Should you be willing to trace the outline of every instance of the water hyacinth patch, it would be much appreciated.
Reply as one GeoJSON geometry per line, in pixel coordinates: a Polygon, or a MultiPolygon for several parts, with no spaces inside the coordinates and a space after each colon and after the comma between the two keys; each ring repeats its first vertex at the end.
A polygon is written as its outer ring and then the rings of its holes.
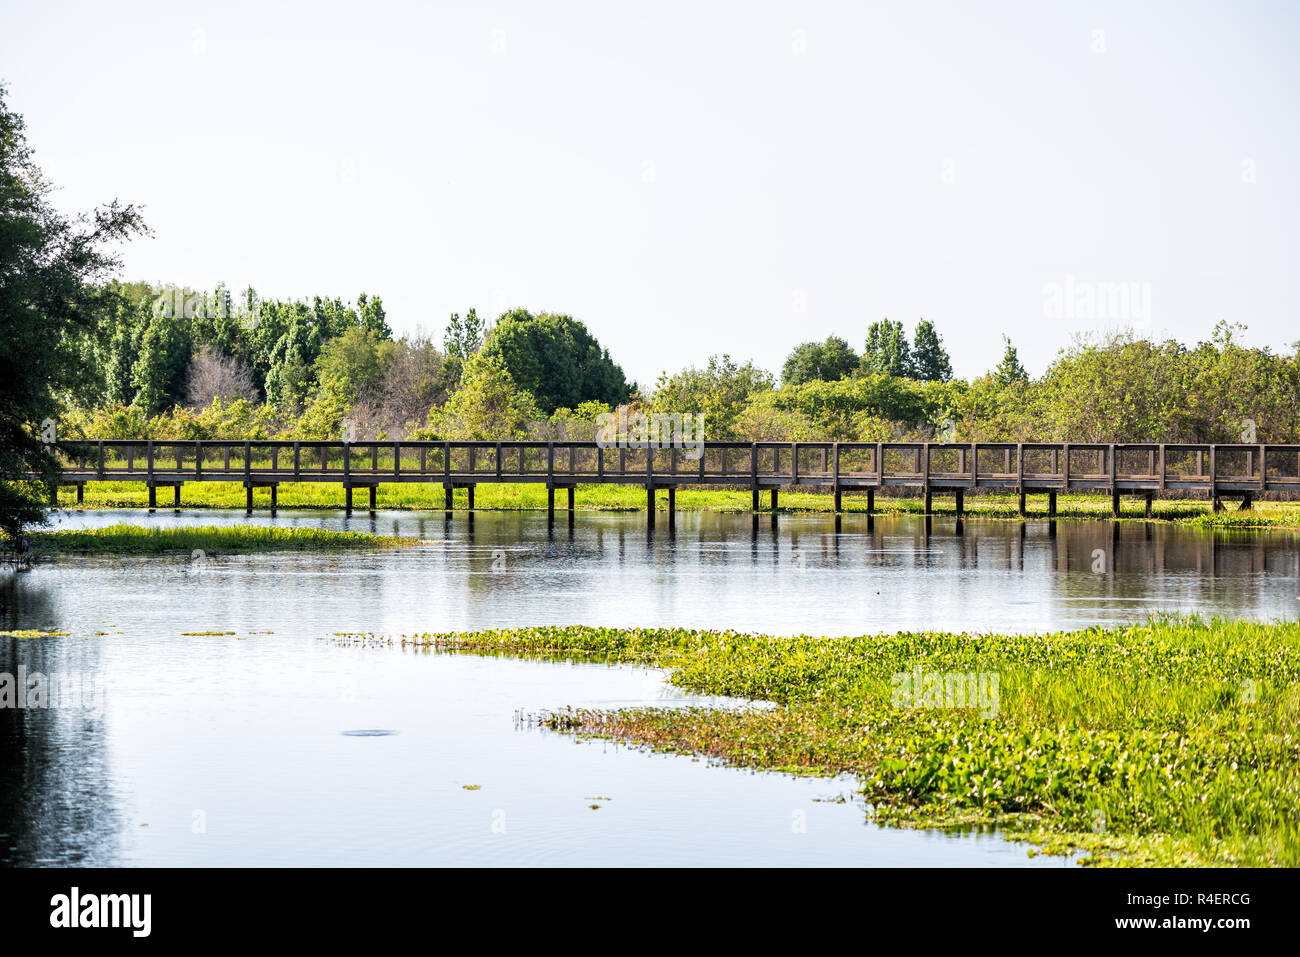
{"type": "Polygon", "coordinates": [[[995,825],[1052,852],[1085,850],[1094,864],[1298,864],[1300,854],[1300,623],[1165,618],[1134,626],[1032,635],[909,633],[841,638],[783,637],[685,629],[529,628],[405,637],[404,648],[628,662],[671,668],[671,683],[693,692],[775,702],[777,708],[564,710],[545,715],[544,723],[558,731],[621,739],[663,750],[697,754],[748,767],[805,774],[855,773],[878,821],[907,826],[995,825]],[[896,675],[922,673],[999,676],[997,709],[899,706],[896,675]]]}

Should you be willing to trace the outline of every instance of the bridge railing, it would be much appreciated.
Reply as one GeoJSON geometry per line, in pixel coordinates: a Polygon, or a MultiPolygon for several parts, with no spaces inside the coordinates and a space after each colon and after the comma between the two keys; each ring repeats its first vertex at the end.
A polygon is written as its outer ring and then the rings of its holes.
{"type": "Polygon", "coordinates": [[[604,447],[589,441],[408,441],[166,440],[77,440],[58,443],[57,454],[70,480],[125,480],[169,483],[200,480],[271,482],[302,480],[356,482],[440,480],[450,484],[505,480],[561,483],[605,481],[747,485],[809,484],[882,486],[1114,488],[1118,485],[1157,488],[1300,489],[1300,445],[1148,443],[772,442],[707,442],[701,447],[658,448],[641,442],[604,447]]]}

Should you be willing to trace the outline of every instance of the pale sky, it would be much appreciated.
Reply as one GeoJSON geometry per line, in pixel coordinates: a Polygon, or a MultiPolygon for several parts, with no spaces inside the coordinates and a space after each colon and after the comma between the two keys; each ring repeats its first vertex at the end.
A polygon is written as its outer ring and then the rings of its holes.
{"type": "Polygon", "coordinates": [[[1004,332],[1036,375],[1074,333],[1135,320],[1139,327],[1194,343],[1223,318],[1249,325],[1248,341],[1280,351],[1300,336],[1292,311],[1300,226],[1296,4],[1231,2],[589,3],[83,3],[6,0],[0,10],[0,76],[64,207],[81,210],[113,198],[142,205],[155,235],[127,247],[124,278],[203,286],[252,284],[266,297],[382,295],[395,331],[441,330],[450,311],[494,314],[511,306],[568,313],[583,321],[641,386],[722,351],[776,371],[794,344],[836,333],[859,350],[871,320],[935,321],[960,376],[978,376],[998,362],[1004,332]],[[1092,294],[1133,293],[1101,319],[1079,318],[1092,294]],[[1061,289],[1078,305],[1058,318],[1061,289]]]}

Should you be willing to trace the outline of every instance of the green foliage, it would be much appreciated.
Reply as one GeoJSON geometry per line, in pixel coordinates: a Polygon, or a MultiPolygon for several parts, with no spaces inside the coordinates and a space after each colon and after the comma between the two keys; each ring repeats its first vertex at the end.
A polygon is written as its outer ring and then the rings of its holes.
{"type": "Polygon", "coordinates": [[[933,324],[927,320],[922,319],[918,323],[914,332],[912,351],[912,371],[915,378],[927,381],[949,381],[952,377],[952,370],[949,357],[942,345],[942,341],[933,324]]]}
{"type": "Polygon", "coordinates": [[[911,352],[902,322],[883,319],[871,324],[868,328],[861,366],[863,373],[896,377],[912,377],[914,373],[911,352]]]}
{"type": "Polygon", "coordinates": [[[542,416],[532,396],[518,388],[501,356],[484,352],[471,357],[466,363],[460,387],[450,396],[445,405],[430,412],[427,429],[420,437],[454,440],[502,440],[526,438],[532,423],[542,416]]]}
{"type": "Polygon", "coordinates": [[[1159,847],[1169,863],[1245,863],[1295,866],[1300,860],[1295,821],[1299,815],[1300,624],[1158,618],[1144,625],[1040,635],[906,633],[857,637],[780,637],[687,629],[537,628],[414,636],[404,645],[474,652],[586,657],[673,668],[672,683],[691,692],[777,702],[774,709],[653,709],[557,712],[549,723],[555,729],[630,739],[661,749],[701,753],[750,767],[820,774],[856,773],[878,819],[920,826],[982,823],[1057,836],[1056,847],[1083,844],[1123,862],[1142,863],[1150,848],[1159,847]],[[907,707],[895,695],[897,676],[915,671],[998,677],[995,707],[907,707]]]}
{"type": "Polygon", "coordinates": [[[665,372],[658,380],[652,402],[652,411],[687,414],[703,414],[707,439],[716,441],[739,438],[737,419],[751,397],[774,387],[772,375],[748,362],[739,365],[726,354],[711,357],[703,371],[693,366],[670,377],[665,372]]]}
{"type": "Polygon", "coordinates": [[[355,532],[340,532],[327,529],[289,528],[244,525],[224,526],[143,527],[119,523],[99,528],[42,532],[34,536],[33,543],[38,549],[59,552],[99,554],[125,553],[136,554],[188,553],[200,548],[208,558],[222,553],[289,550],[331,550],[401,546],[413,544],[414,539],[355,532]]]}
{"type": "Polygon", "coordinates": [[[1029,375],[1019,360],[1017,351],[1008,337],[1004,335],[1004,354],[998,366],[992,373],[993,380],[999,385],[1004,386],[1019,382],[1025,382],[1029,380],[1029,375]]]}
{"type": "Polygon", "coordinates": [[[787,358],[782,371],[782,384],[787,385],[798,385],[813,381],[836,381],[851,375],[859,365],[859,358],[846,341],[836,336],[830,336],[822,343],[804,343],[796,347],[787,358]]]}
{"type": "Polygon", "coordinates": [[[52,480],[58,469],[41,438],[42,423],[57,418],[60,392],[88,376],[86,365],[90,350],[79,340],[94,330],[97,317],[109,310],[111,298],[101,285],[119,264],[110,249],[145,229],[137,209],[114,203],[74,219],[58,211],[49,200],[52,188],[36,165],[25,137],[25,120],[6,106],[7,89],[0,85],[0,331],[0,492],[0,533],[16,537],[25,525],[43,520],[33,485],[24,478],[31,473],[52,480]]]}
{"type": "Polygon", "coordinates": [[[573,408],[586,401],[595,400],[614,406],[627,400],[632,390],[622,371],[582,323],[566,315],[544,313],[533,315],[525,310],[518,309],[503,314],[482,347],[482,354],[499,358],[518,388],[531,393],[539,408],[548,415],[561,407],[573,408]]]}

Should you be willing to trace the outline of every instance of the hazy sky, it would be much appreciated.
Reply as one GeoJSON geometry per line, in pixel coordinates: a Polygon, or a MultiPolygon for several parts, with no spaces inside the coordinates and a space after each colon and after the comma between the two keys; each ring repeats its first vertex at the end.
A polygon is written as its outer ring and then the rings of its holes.
{"type": "Polygon", "coordinates": [[[380,293],[396,331],[441,331],[450,311],[492,313],[517,305],[579,317],[641,385],[722,351],[776,370],[797,342],[839,334],[859,350],[871,320],[935,321],[962,376],[980,375],[998,361],[1005,332],[1035,375],[1075,333],[1130,321],[1192,343],[1224,318],[1249,325],[1248,341],[1280,350],[1300,336],[1292,300],[1300,250],[1296,3],[720,3],[113,3],[6,1],[0,9],[0,75],[64,207],[80,210],[115,197],[142,205],[155,234],[128,247],[126,278],[239,288],[251,283],[266,297],[380,293]]]}

